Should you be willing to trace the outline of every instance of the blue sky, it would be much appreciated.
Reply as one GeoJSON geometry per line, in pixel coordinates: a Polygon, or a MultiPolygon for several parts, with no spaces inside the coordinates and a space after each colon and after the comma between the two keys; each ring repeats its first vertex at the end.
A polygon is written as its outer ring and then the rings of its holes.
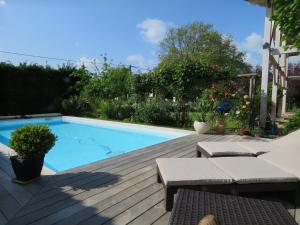
{"type": "MultiPolygon", "coordinates": [[[[167,29],[172,26],[180,26],[195,21],[200,21],[213,24],[216,30],[225,35],[232,35],[239,48],[247,53],[247,60],[252,64],[261,64],[261,50],[265,9],[248,3],[242,0],[131,0],[43,0],[0,0],[0,50],[59,58],[71,59],[77,62],[85,62],[95,59],[99,60],[101,54],[107,54],[108,58],[113,60],[114,64],[132,64],[144,69],[157,64],[157,58],[155,53],[158,49],[158,43],[164,36],[167,29]]],[[[0,61],[9,61],[16,63],[23,61],[54,65],[62,64],[62,61],[49,60],[20,56],[16,56],[0,53],[0,61]]]]}

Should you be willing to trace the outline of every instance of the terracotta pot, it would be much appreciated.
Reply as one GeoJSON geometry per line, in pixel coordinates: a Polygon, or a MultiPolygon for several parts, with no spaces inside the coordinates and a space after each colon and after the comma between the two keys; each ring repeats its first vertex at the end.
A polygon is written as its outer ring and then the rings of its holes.
{"type": "Polygon", "coordinates": [[[240,129],[240,133],[243,135],[245,135],[250,136],[251,134],[249,130],[244,128],[242,129],[240,129]]]}
{"type": "Polygon", "coordinates": [[[219,134],[224,134],[225,132],[225,123],[223,122],[217,122],[216,127],[216,132],[219,134]]]}

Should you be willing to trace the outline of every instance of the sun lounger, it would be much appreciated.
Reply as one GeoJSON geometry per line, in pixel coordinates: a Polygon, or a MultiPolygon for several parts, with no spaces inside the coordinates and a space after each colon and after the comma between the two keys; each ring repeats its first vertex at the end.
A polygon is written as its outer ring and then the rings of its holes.
{"type": "Polygon", "coordinates": [[[186,189],[180,189],[176,197],[176,202],[172,211],[169,224],[172,225],[196,225],[204,217],[209,214],[214,216],[219,225],[293,225],[297,225],[295,221],[281,203],[237,196],[197,191],[186,189]]]}
{"type": "Polygon", "coordinates": [[[233,193],[259,191],[296,191],[298,195],[299,178],[297,175],[280,168],[272,163],[270,163],[263,159],[252,157],[222,157],[218,158],[161,158],[156,160],[157,164],[158,181],[163,183],[165,190],[165,202],[166,210],[171,210],[172,208],[175,194],[179,188],[189,188],[199,190],[217,191],[218,192],[233,193]]]}
{"type": "Polygon", "coordinates": [[[247,156],[252,156],[254,157],[274,150],[278,150],[281,149],[281,148],[273,144],[266,142],[198,142],[196,147],[197,149],[197,156],[200,157],[207,157],[205,158],[214,157],[247,156]]]}
{"type": "Polygon", "coordinates": [[[298,130],[285,136],[281,138],[271,141],[258,141],[236,142],[198,142],[196,148],[198,157],[204,157],[208,158],[210,157],[245,156],[252,156],[256,157],[262,154],[269,152],[278,150],[291,149],[300,149],[300,130],[298,130]]]}

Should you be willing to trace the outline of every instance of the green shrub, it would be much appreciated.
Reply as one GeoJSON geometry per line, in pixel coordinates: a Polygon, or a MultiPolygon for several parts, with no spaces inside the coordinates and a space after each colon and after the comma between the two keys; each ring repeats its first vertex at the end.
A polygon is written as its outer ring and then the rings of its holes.
{"type": "Polygon", "coordinates": [[[27,125],[17,129],[13,131],[9,144],[10,147],[14,149],[17,153],[20,159],[26,159],[31,158],[37,156],[41,156],[47,153],[54,145],[57,137],[50,131],[47,125],[27,125]]]}
{"type": "Polygon", "coordinates": [[[172,102],[161,100],[151,100],[139,105],[139,106],[136,112],[135,117],[135,121],[149,124],[160,125],[176,125],[176,120],[174,114],[174,106],[172,102]]]}
{"type": "Polygon", "coordinates": [[[91,107],[88,99],[80,96],[71,96],[71,97],[62,101],[62,113],[68,115],[75,115],[77,116],[82,115],[91,110],[91,107]]]}
{"type": "Polygon", "coordinates": [[[113,101],[107,102],[109,101],[101,101],[97,110],[97,116],[101,118],[110,119],[122,120],[127,119],[131,119],[135,112],[133,105],[128,102],[113,101]]]}
{"type": "Polygon", "coordinates": [[[284,133],[288,134],[289,133],[294,131],[298,129],[300,129],[300,109],[296,109],[294,114],[288,121],[284,126],[284,133]]]}
{"type": "Polygon", "coordinates": [[[0,65],[0,81],[1,87],[0,102],[6,107],[0,107],[0,115],[19,115],[39,113],[60,112],[61,108],[61,101],[70,96],[70,88],[77,79],[69,75],[77,69],[72,66],[66,65],[57,69],[49,66],[44,66],[33,64],[22,63],[18,65],[2,62],[0,65]]]}

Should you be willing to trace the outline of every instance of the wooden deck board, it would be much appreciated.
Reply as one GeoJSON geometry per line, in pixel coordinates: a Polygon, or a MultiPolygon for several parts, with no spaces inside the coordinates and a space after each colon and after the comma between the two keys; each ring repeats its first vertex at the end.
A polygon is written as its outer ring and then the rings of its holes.
{"type": "MultiPolygon", "coordinates": [[[[29,205],[23,210],[19,216],[23,216],[22,219],[22,224],[25,221],[35,220],[54,213],[58,210],[61,215],[61,211],[65,208],[73,207],[73,204],[81,205],[81,201],[93,198],[93,199],[100,195],[101,198],[110,196],[107,191],[113,192],[111,191],[115,189],[118,190],[123,187],[128,187],[123,185],[129,185],[133,184],[141,179],[145,179],[144,178],[149,175],[140,168],[132,168],[132,172],[118,181],[118,185],[112,186],[105,184],[108,186],[103,187],[99,184],[97,185],[93,185],[93,187],[97,187],[86,192],[86,189],[78,190],[74,190],[71,194],[67,193],[61,193],[62,198],[55,202],[56,198],[51,198],[46,201],[40,201],[38,205],[34,204],[35,208],[29,205]],[[28,212],[33,212],[29,215],[28,212]],[[141,174],[140,177],[136,175],[141,174]],[[133,180],[127,180],[131,178],[133,180]],[[69,197],[72,196],[72,198],[69,197]]],[[[154,159],[151,160],[152,168],[149,174],[154,176],[156,172],[155,170],[154,159]]],[[[178,150],[175,152],[180,151],[178,154],[180,156],[186,153],[184,150],[178,150]]],[[[144,168],[145,164],[140,164],[139,165],[144,168]]],[[[191,149],[186,152],[190,153],[191,149]]],[[[192,150],[193,154],[194,156],[194,150],[192,150]]],[[[168,156],[167,154],[163,156],[168,156]]],[[[113,195],[116,191],[112,193],[113,195]]]]}
{"type": "Polygon", "coordinates": [[[5,225],[7,223],[7,219],[1,211],[0,212],[0,225],[5,225]]]}
{"type": "MultiPolygon", "coordinates": [[[[154,159],[152,158],[148,162],[140,163],[136,165],[130,167],[126,169],[125,171],[123,167],[119,172],[120,173],[113,173],[109,174],[105,177],[101,177],[97,180],[94,180],[90,183],[88,183],[82,186],[77,186],[72,188],[65,191],[64,190],[59,192],[53,193],[52,194],[47,201],[42,201],[46,198],[39,198],[41,196],[38,196],[39,201],[32,201],[31,204],[22,211],[22,214],[26,214],[30,211],[35,211],[40,207],[41,209],[41,206],[36,206],[37,204],[45,205],[49,205],[53,202],[65,199],[66,198],[70,195],[74,196],[83,193],[86,189],[90,189],[96,187],[97,186],[97,190],[90,191],[89,194],[93,194],[92,192],[98,193],[100,189],[98,189],[102,185],[106,183],[107,185],[109,181],[112,183],[119,179],[118,181],[119,185],[123,181],[131,177],[147,171],[150,169],[146,168],[145,167],[149,165],[154,165],[154,159]],[[134,172],[136,173],[132,174],[130,174],[134,172]],[[31,208],[34,206],[35,206],[37,207],[31,208]]],[[[176,151],[177,152],[178,151],[178,157],[187,152],[180,149],[176,151]]],[[[164,157],[167,157],[175,154],[175,153],[175,149],[174,152],[165,154],[164,157]]],[[[127,167],[132,164],[127,163],[127,167]]],[[[188,150],[189,153],[192,150],[188,150]]],[[[42,195],[44,194],[43,192],[42,195]]]]}
{"type": "MultiPolygon", "coordinates": [[[[135,225],[142,224],[167,225],[171,213],[165,211],[163,206],[164,202],[164,193],[162,185],[156,182],[156,166],[155,159],[159,157],[195,157],[196,154],[195,147],[196,142],[201,140],[208,141],[246,141],[241,136],[203,135],[190,135],[184,137],[165,142],[125,154],[66,171],[56,175],[46,176],[43,182],[35,187],[25,191],[30,194],[39,188],[39,193],[34,195],[13,218],[9,218],[8,224],[13,225],[44,224],[70,225],[79,224],[112,224],[126,224],[135,225]],[[44,181],[48,181],[46,185],[44,181]]],[[[5,214],[1,216],[1,206],[2,202],[0,202],[0,224],[6,222],[5,214]]],[[[9,188],[8,184],[5,188],[9,188]]]]}
{"type": "Polygon", "coordinates": [[[21,206],[17,201],[10,193],[5,190],[1,184],[0,187],[0,199],[1,203],[0,206],[0,210],[7,219],[8,219],[12,218],[15,214],[20,208],[21,206]]]}

